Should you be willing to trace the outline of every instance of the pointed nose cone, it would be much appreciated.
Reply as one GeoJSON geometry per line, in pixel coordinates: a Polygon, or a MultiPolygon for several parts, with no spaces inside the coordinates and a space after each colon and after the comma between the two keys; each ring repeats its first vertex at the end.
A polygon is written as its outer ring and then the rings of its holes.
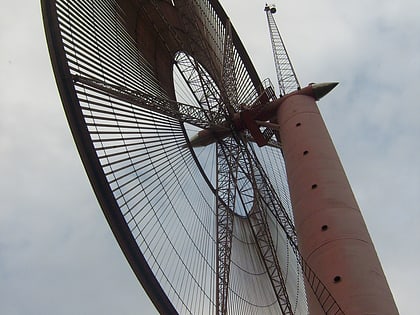
{"type": "Polygon", "coordinates": [[[338,82],[329,82],[325,83],[318,83],[312,84],[312,91],[314,96],[317,101],[326,95],[333,89],[338,85],[338,82]]]}

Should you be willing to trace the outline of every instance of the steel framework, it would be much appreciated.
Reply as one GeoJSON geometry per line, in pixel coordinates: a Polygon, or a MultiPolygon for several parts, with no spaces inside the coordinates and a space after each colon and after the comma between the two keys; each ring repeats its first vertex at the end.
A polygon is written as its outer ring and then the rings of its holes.
{"type": "Polygon", "coordinates": [[[276,9],[274,5],[266,5],[265,9],[269,30],[272,45],[274,60],[278,83],[280,91],[280,96],[283,96],[296,90],[301,88],[297,78],[295,71],[291,62],[284,43],[274,18],[272,14],[276,13],[276,9]]]}

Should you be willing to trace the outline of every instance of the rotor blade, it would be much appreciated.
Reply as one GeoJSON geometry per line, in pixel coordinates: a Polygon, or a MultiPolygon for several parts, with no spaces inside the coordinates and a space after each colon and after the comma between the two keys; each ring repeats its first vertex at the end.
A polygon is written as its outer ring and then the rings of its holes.
{"type": "Polygon", "coordinates": [[[208,128],[211,126],[209,122],[218,123],[222,122],[226,118],[222,115],[218,115],[202,108],[186,104],[181,103],[145,93],[127,89],[121,86],[111,85],[101,81],[79,76],[75,76],[73,78],[75,85],[88,86],[103,93],[104,95],[111,96],[122,101],[124,101],[148,110],[152,112],[160,113],[178,120],[184,123],[188,123],[201,128],[208,128]],[[210,115],[214,120],[209,120],[210,115]]]}
{"type": "Polygon", "coordinates": [[[238,147],[233,138],[229,138],[222,143],[220,142],[216,144],[217,172],[217,179],[216,188],[218,195],[216,201],[216,214],[217,238],[216,242],[217,250],[217,257],[216,268],[217,266],[216,285],[217,294],[216,297],[216,307],[218,315],[223,315],[227,314],[228,295],[229,289],[231,254],[233,229],[234,211],[236,196],[236,182],[235,178],[238,167],[237,159],[238,155],[238,147]]]}
{"type": "Polygon", "coordinates": [[[189,55],[181,52],[178,52],[175,57],[175,66],[179,74],[184,82],[187,83],[187,88],[190,92],[196,104],[201,108],[208,113],[207,117],[209,121],[218,121],[217,116],[223,116],[224,112],[221,105],[222,101],[219,89],[210,75],[196,59],[189,55]]]}

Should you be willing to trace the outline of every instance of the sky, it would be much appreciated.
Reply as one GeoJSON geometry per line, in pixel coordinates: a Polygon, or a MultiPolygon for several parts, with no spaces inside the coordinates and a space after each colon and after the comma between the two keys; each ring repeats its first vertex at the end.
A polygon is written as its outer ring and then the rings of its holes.
{"type": "MultiPolygon", "coordinates": [[[[96,201],[71,136],[58,95],[47,50],[39,2],[32,0],[12,1],[0,0],[0,283],[0,314],[157,314],[132,272],[117,244],[96,201]]],[[[302,86],[310,82],[339,81],[340,85],[318,104],[323,115],[367,224],[401,315],[416,315],[418,311],[420,243],[420,140],[420,103],[420,2],[416,0],[292,1],[275,1],[278,11],[275,16],[302,86]]],[[[262,80],[267,77],[276,82],[264,10],[265,1],[256,0],[226,0],[222,3],[244,43],[262,80]]]]}

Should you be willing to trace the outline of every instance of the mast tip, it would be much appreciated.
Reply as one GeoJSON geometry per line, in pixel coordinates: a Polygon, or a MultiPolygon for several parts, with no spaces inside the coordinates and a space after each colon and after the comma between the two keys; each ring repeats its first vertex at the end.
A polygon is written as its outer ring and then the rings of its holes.
{"type": "Polygon", "coordinates": [[[276,11],[276,6],[273,4],[269,5],[267,3],[264,10],[266,11],[270,11],[272,14],[276,13],[277,9],[276,11]]]}

